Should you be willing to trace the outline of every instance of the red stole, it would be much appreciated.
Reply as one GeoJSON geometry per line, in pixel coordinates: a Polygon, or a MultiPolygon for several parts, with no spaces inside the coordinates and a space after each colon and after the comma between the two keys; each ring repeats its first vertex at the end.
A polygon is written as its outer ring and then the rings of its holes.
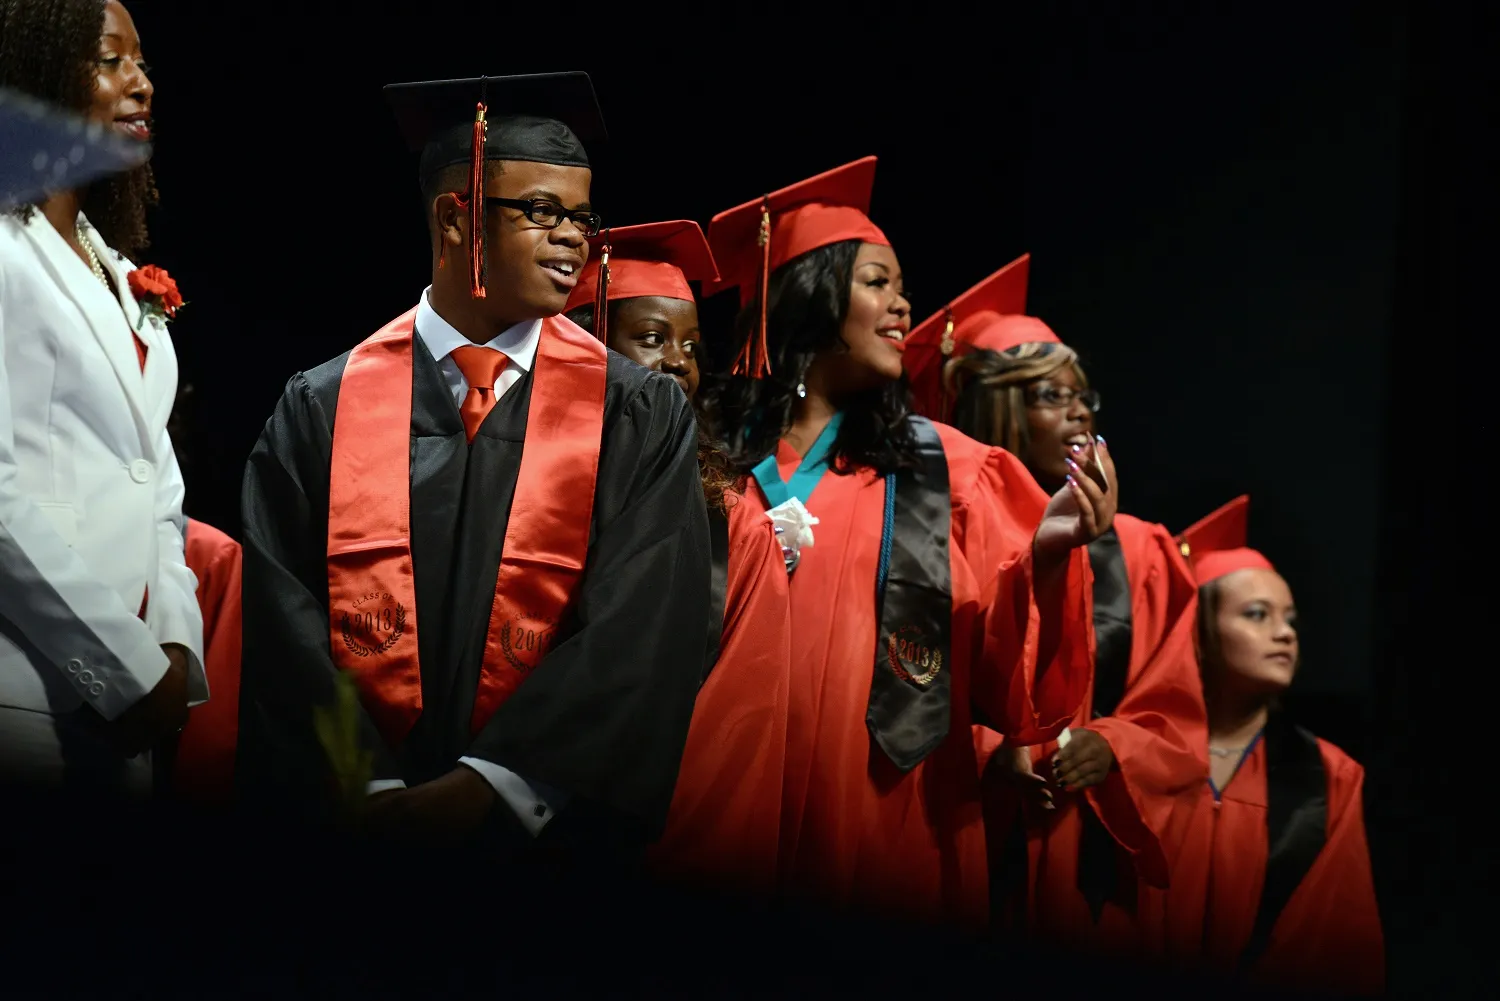
{"type": "MultiPolygon", "coordinates": [[[[335,419],[331,460],[327,559],[332,653],[335,663],[353,677],[378,728],[392,747],[399,745],[422,712],[415,587],[410,542],[410,438],[415,310],[408,311],[352,350],[343,375],[335,419]]],[[[603,426],[607,352],[595,338],[561,316],[544,320],[536,355],[523,454],[500,561],[471,726],[476,733],[542,659],[581,577],[588,545],[603,426]]]]}

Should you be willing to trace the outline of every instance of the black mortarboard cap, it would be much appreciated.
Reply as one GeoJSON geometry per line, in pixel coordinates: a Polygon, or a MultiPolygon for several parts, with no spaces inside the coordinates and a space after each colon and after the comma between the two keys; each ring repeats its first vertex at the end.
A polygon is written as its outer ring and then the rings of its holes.
{"type": "Polygon", "coordinates": [[[467,164],[470,171],[463,198],[470,214],[470,284],[473,297],[485,298],[487,264],[484,211],[483,162],[497,160],[525,161],[573,167],[589,167],[588,147],[593,145],[596,155],[607,139],[601,114],[588,74],[571,72],[389,84],[384,89],[408,146],[421,152],[419,177],[424,186],[435,173],[453,165],[467,164]]]}
{"type": "Polygon", "coordinates": [[[598,155],[608,138],[590,77],[584,72],[553,73],[473,78],[391,84],[383,88],[408,147],[421,153],[419,173],[424,182],[440,169],[471,161],[473,125],[478,104],[487,106],[486,160],[515,160],[588,168],[590,151],[598,155]]]}
{"type": "Polygon", "coordinates": [[[101,176],[130,170],[150,158],[151,146],[119,135],[107,126],[91,122],[38,101],[12,89],[0,88],[0,208],[35,201],[50,192],[75,188],[101,176]]]}

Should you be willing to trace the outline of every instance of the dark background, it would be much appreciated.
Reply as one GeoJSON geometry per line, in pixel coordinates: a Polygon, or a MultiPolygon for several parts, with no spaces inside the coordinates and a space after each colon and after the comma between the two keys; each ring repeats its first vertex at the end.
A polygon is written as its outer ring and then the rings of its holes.
{"type": "MultiPolygon", "coordinates": [[[[235,534],[241,464],[289,375],[343,351],[415,302],[430,268],[412,161],[397,137],[379,87],[391,81],[580,67],[591,71],[615,145],[596,173],[595,204],[614,224],[710,216],[721,209],[867,153],[881,157],[872,214],[898,248],[918,320],[1020,253],[1033,252],[1031,309],[1079,349],[1106,402],[1100,420],[1118,459],[1127,511],[1179,530],[1242,491],[1252,494],[1252,537],[1293,581],[1304,618],[1305,667],[1296,691],[1317,730],[1362,755],[1368,740],[1373,590],[1400,193],[1401,97],[1407,47],[1401,19],[1375,11],[1313,20],[1181,11],[1171,17],[1040,4],[1010,9],[991,26],[881,22],[886,36],[843,48],[818,44],[819,25],[804,26],[816,61],[772,57],[754,30],[718,38],[708,59],[703,31],[652,32],[619,16],[594,22],[601,44],[512,43],[506,6],[464,20],[456,36],[424,13],[335,20],[308,14],[274,36],[238,36],[218,5],[137,4],[140,31],[155,72],[161,191],[152,258],[176,275],[191,305],[175,331],[185,379],[196,388],[188,511],[235,534]]],[[[728,322],[716,300],[707,320],[728,322]]]]}
{"type": "Polygon", "coordinates": [[[397,80],[580,68],[592,73],[615,145],[596,173],[595,203],[613,224],[697,218],[865,154],[881,156],[872,214],[898,248],[918,319],[1024,251],[1033,252],[1031,308],[1079,350],[1106,403],[1100,421],[1118,458],[1126,510],[1178,530],[1240,492],[1252,494],[1251,537],[1292,581],[1302,610],[1305,663],[1291,702],[1306,723],[1368,764],[1367,812],[1396,985],[1453,988],[1476,957],[1460,945],[1486,856],[1462,854],[1451,814],[1465,803],[1467,709],[1482,706],[1465,637],[1483,618],[1453,551],[1483,536],[1476,452],[1491,451],[1467,345],[1475,338],[1456,287],[1479,258],[1461,248],[1496,177],[1476,99],[1493,50],[1493,13],[1478,6],[1277,5],[1009,5],[982,15],[884,13],[874,6],[792,19],[768,10],[732,23],[718,7],[646,20],[638,5],[581,19],[493,4],[381,15],[369,4],[336,21],[329,5],[136,4],[131,5],[155,71],[161,207],[148,260],[172,271],[191,304],[174,331],[185,380],[195,386],[187,510],[236,534],[242,462],[289,375],[343,351],[416,301],[429,269],[412,161],[400,145],[378,88],[397,80]]]}

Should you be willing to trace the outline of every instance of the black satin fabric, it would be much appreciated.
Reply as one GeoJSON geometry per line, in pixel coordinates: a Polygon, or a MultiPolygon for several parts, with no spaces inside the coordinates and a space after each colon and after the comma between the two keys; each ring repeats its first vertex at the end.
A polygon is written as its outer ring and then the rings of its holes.
{"type": "Polygon", "coordinates": [[[1092,710],[1092,719],[1113,715],[1123,697],[1129,672],[1132,642],[1132,596],[1126,563],[1116,530],[1112,527],[1087,547],[1093,575],[1093,623],[1096,640],[1092,710]]]}
{"type": "Polygon", "coordinates": [[[950,725],[952,589],[949,549],[952,512],[946,458],[935,427],[923,417],[909,417],[917,443],[920,469],[898,473],[888,575],[883,595],[877,595],[880,611],[874,669],[866,722],[873,739],[900,771],[910,771],[946,738],[950,725]],[[925,686],[901,677],[896,668],[898,662],[910,675],[930,669],[899,656],[902,644],[913,644],[940,666],[925,686]]]}
{"type": "Polygon", "coordinates": [[[1247,970],[1261,958],[1269,944],[1271,933],[1284,908],[1327,842],[1328,792],[1326,771],[1315,736],[1277,712],[1272,713],[1263,732],[1267,765],[1268,831],[1269,857],[1259,905],[1249,941],[1239,959],[1240,969],[1247,970]]]}
{"type": "MultiPolygon", "coordinates": [[[[449,772],[464,755],[490,761],[653,830],[664,822],[703,669],[703,633],[679,625],[709,618],[709,535],[696,458],[696,429],[690,406],[669,378],[642,369],[613,353],[609,355],[604,430],[586,571],[546,660],[474,736],[470,723],[500,556],[519,469],[532,381],[529,373],[499,400],[469,445],[451,392],[423,342],[415,339],[411,453],[412,542],[424,706],[421,717],[399,749],[387,748],[366,716],[360,723],[377,779],[401,779],[411,786],[449,772]]],[[[245,798],[299,809],[328,799],[324,756],[312,727],[312,707],[331,703],[336,670],[329,652],[326,562],[328,482],[332,429],[346,355],[292,379],[248,461],[244,489],[244,643],[237,784],[245,798]]]]}
{"type": "MultiPolygon", "coordinates": [[[[1087,547],[1093,575],[1093,623],[1096,640],[1091,718],[1096,719],[1112,715],[1122,699],[1128,677],[1132,642],[1132,599],[1126,564],[1116,530],[1112,527],[1087,547]]],[[[1080,803],[1083,825],[1080,839],[1077,884],[1089,905],[1094,920],[1097,924],[1107,901],[1133,910],[1135,884],[1120,848],[1087,803],[1080,803]]]]}
{"type": "Polygon", "coordinates": [[[708,517],[711,564],[710,569],[710,605],[706,652],[703,675],[705,681],[715,665],[720,651],[726,611],[728,578],[729,527],[727,514],[718,510],[709,510],[708,517]]]}

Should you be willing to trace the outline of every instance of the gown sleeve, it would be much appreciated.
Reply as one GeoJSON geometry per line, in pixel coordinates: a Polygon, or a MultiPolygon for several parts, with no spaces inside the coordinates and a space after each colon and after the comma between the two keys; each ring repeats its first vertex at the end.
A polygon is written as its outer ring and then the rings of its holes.
{"type": "Polygon", "coordinates": [[[955,542],[981,585],[974,641],[971,697],[984,723],[1018,745],[1038,744],[1055,737],[1072,719],[1085,695],[1092,669],[1092,579],[1085,548],[1075,549],[1068,558],[1059,605],[1046,613],[1061,618],[1045,624],[1035,594],[1031,541],[1049,500],[1022,465],[1004,449],[984,448],[976,464],[959,449],[950,447],[950,483],[955,507],[955,542]],[[1055,643],[1045,643],[1044,624],[1051,627],[1055,643]]]}
{"type": "Polygon", "coordinates": [[[698,695],[664,836],[650,851],[654,867],[672,877],[698,879],[713,888],[748,895],[762,895],[772,887],[777,869],[782,784],[785,760],[791,658],[788,577],[771,522],[753,506],[731,496],[727,596],[719,658],[698,695]]]}
{"type": "Polygon", "coordinates": [[[595,535],[570,615],[571,628],[546,656],[546,669],[537,671],[501,705],[468,747],[465,755],[491,762],[569,794],[571,802],[547,828],[551,837],[591,816],[594,807],[638,825],[647,839],[661,834],[702,675],[710,583],[709,532],[697,461],[697,432],[691,406],[671,378],[652,373],[607,429],[601,453],[595,500],[595,535]]]}
{"type": "MultiPolygon", "coordinates": [[[[333,423],[301,373],[292,378],[248,459],[242,490],[243,546],[243,651],[239,714],[240,733],[235,776],[239,793],[246,799],[283,803],[292,809],[317,811],[331,800],[332,776],[314,726],[313,707],[334,705],[338,672],[331,653],[328,603],[326,517],[333,423]]],[[[401,780],[400,769],[363,706],[357,709],[360,746],[373,757],[372,780],[401,780]]]]}
{"type": "Polygon", "coordinates": [[[1341,994],[1378,995],[1383,991],[1385,978],[1384,943],[1366,837],[1362,802],[1363,767],[1332,745],[1320,740],[1329,787],[1329,818],[1326,844],[1286,905],[1273,930],[1270,943],[1255,971],[1257,976],[1301,989],[1324,990],[1341,994]]]}
{"type": "Polygon", "coordinates": [[[1130,567],[1139,580],[1133,584],[1132,627],[1134,652],[1124,695],[1112,715],[1085,724],[1106,739],[1117,761],[1104,783],[1085,790],[1087,799],[1111,836],[1133,856],[1139,876],[1152,886],[1166,888],[1169,862],[1160,842],[1176,800],[1183,795],[1196,793],[1207,777],[1207,725],[1194,647],[1197,601],[1196,589],[1171,539],[1160,525],[1150,525],[1145,543],[1136,547],[1143,556],[1130,567]]]}
{"type": "Polygon", "coordinates": [[[213,699],[193,709],[179,742],[173,783],[178,790],[195,799],[217,803],[227,801],[232,783],[238,727],[237,720],[242,649],[241,602],[243,557],[240,544],[213,527],[189,519],[185,550],[187,564],[198,580],[197,595],[204,621],[204,666],[213,699]]]}

